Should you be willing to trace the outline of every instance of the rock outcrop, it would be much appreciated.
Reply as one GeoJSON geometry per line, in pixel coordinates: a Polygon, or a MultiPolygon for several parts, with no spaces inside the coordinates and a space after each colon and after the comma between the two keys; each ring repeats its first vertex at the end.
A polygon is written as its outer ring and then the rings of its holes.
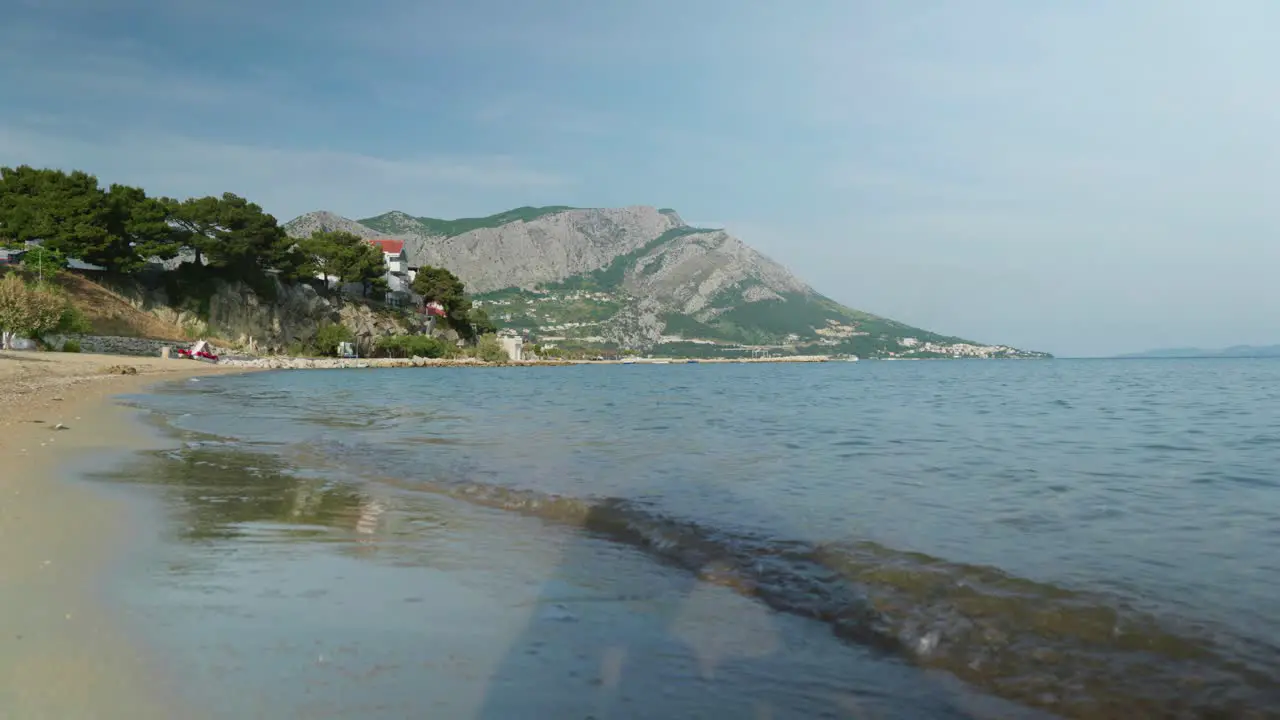
{"type": "Polygon", "coordinates": [[[360,348],[369,349],[381,338],[409,333],[415,329],[406,319],[385,311],[378,311],[359,301],[339,296],[323,297],[310,285],[276,286],[275,298],[262,298],[247,285],[221,283],[207,300],[207,309],[200,311],[180,304],[175,306],[162,290],[146,290],[138,286],[114,289],[133,305],[165,322],[181,327],[189,337],[217,337],[254,353],[282,352],[291,347],[308,344],[322,325],[329,323],[344,325],[351,330],[360,348]]]}
{"type": "Polygon", "coordinates": [[[782,299],[788,295],[817,295],[817,293],[782,266],[722,230],[694,231],[676,236],[640,255],[624,273],[622,288],[631,296],[653,298],[665,308],[706,321],[741,304],[782,299]]]}

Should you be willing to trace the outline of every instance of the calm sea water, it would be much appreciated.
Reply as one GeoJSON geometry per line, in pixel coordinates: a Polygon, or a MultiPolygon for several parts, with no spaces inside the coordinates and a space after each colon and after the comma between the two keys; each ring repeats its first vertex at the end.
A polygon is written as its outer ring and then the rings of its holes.
{"type": "Polygon", "coordinates": [[[387,718],[435,710],[447,716],[516,717],[533,706],[549,715],[746,717],[767,707],[773,716],[1004,717],[1015,712],[992,697],[1070,717],[1280,717],[1280,361],[872,362],[811,365],[696,365],[284,372],[202,379],[133,400],[182,437],[183,447],[147,458],[116,477],[162,487],[174,513],[173,544],[141,560],[152,580],[127,592],[142,621],[185,649],[191,671],[239,686],[263,716],[315,716],[317,706],[387,718]],[[307,693],[280,695],[278,681],[302,678],[307,693]]]}

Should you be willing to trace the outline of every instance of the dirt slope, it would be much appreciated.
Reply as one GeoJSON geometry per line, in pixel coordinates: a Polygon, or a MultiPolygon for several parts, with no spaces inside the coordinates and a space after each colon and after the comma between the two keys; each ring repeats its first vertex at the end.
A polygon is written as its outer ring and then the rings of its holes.
{"type": "Polygon", "coordinates": [[[107,288],[72,272],[63,272],[57,280],[69,298],[91,323],[95,335],[121,336],[180,341],[187,339],[180,327],[162,321],[150,314],[137,309],[123,297],[107,288]]]}

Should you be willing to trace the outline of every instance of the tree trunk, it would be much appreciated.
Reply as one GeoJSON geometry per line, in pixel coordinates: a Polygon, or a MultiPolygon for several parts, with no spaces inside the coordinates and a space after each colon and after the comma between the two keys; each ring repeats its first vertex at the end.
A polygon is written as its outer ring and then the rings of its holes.
{"type": "Polygon", "coordinates": [[[11,350],[14,337],[14,333],[8,331],[4,331],[0,340],[0,349],[11,350]]]}

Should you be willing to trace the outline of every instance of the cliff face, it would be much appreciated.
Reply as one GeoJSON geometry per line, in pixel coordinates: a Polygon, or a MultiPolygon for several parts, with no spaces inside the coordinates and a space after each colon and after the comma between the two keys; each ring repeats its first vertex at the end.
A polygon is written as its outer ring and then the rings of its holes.
{"type": "Polygon", "coordinates": [[[657,298],[670,310],[708,320],[739,304],[781,299],[790,294],[817,296],[816,292],[780,265],[749,247],[740,240],[720,230],[702,231],[690,228],[640,254],[623,273],[622,289],[633,296],[657,298]]]}
{"type": "Polygon", "coordinates": [[[286,224],[286,230],[295,237],[305,237],[315,230],[343,230],[364,237],[387,237],[404,240],[411,265],[445,266],[461,278],[473,292],[482,293],[514,286],[531,288],[540,283],[557,281],[606,266],[615,256],[635,250],[666,231],[684,225],[677,215],[650,207],[638,206],[616,209],[558,209],[542,214],[534,208],[505,224],[486,226],[483,219],[446,223],[395,212],[357,222],[326,212],[309,213],[286,224]]]}
{"type": "Polygon", "coordinates": [[[187,305],[174,306],[163,291],[134,288],[113,288],[117,293],[135,307],[167,325],[178,329],[189,337],[217,337],[243,347],[265,353],[282,352],[293,345],[310,343],[322,323],[347,325],[363,348],[371,348],[380,338],[408,333],[410,329],[396,317],[374,311],[366,305],[339,297],[327,298],[321,296],[310,286],[277,286],[277,298],[270,300],[262,298],[246,285],[222,283],[207,300],[207,312],[198,312],[187,305]]]}
{"type": "Polygon", "coordinates": [[[254,345],[261,349],[281,350],[295,343],[305,344],[314,338],[317,328],[324,323],[342,324],[350,329],[361,347],[371,348],[379,338],[407,333],[405,326],[390,316],[376,313],[367,306],[337,297],[329,299],[322,297],[311,286],[301,285],[280,288],[275,301],[264,301],[246,287],[223,284],[209,300],[208,324],[211,334],[245,345],[254,345]]]}

